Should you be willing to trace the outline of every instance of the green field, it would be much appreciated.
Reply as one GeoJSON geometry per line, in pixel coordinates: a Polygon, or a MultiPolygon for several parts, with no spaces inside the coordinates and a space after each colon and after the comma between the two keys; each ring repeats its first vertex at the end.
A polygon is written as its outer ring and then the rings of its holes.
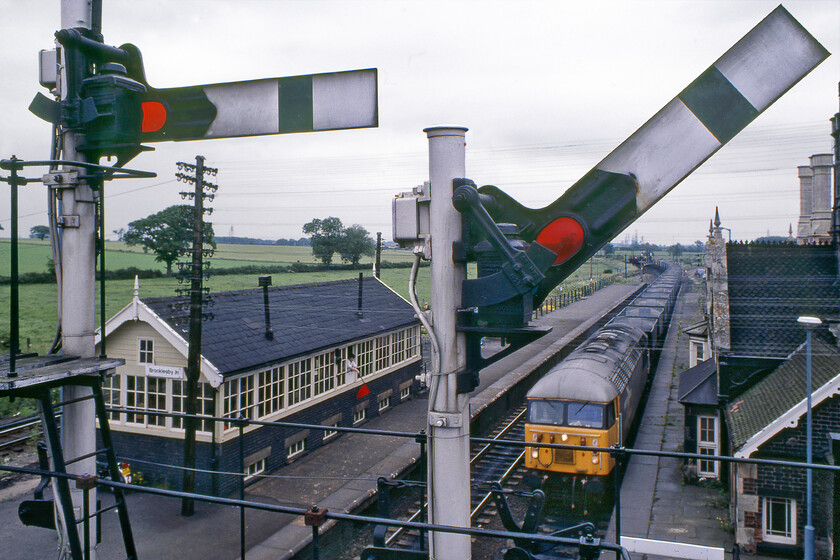
{"type": "MultiPolygon", "coordinates": [[[[305,263],[317,263],[309,247],[266,245],[243,245],[219,244],[211,261],[213,268],[219,269],[255,265],[286,265],[298,262],[305,263]]],[[[106,269],[113,270],[135,267],[143,270],[147,269],[165,271],[164,263],[155,261],[154,253],[144,253],[140,246],[129,246],[121,242],[106,241],[106,269]]],[[[51,259],[50,242],[31,239],[21,239],[19,243],[19,270],[21,274],[29,272],[46,272],[51,259]]],[[[0,276],[11,276],[10,256],[11,244],[10,239],[0,239],[0,276]]],[[[396,249],[384,249],[381,256],[382,261],[398,263],[412,262],[413,257],[411,251],[396,249]]],[[[374,257],[362,257],[361,263],[370,265],[374,262],[374,257]]],[[[336,254],[334,264],[341,264],[341,259],[336,254]]]]}
{"type": "MultiPolygon", "coordinates": [[[[258,274],[240,275],[212,275],[213,270],[236,266],[255,265],[275,266],[295,262],[315,262],[308,247],[259,246],[247,245],[221,245],[212,260],[211,275],[205,285],[213,292],[238,290],[258,287],[258,274]]],[[[57,311],[56,284],[22,284],[19,289],[21,319],[20,324],[20,337],[22,349],[42,353],[48,350],[55,334],[57,311]]],[[[108,269],[132,267],[164,270],[162,263],[156,263],[153,256],[120,243],[107,243],[106,264],[108,269]]],[[[360,270],[325,270],[323,271],[271,273],[274,286],[357,278],[360,270]]],[[[21,272],[45,272],[50,254],[49,243],[25,239],[19,246],[21,272]]],[[[135,280],[108,280],[106,290],[106,316],[111,317],[132,300],[135,280]]],[[[140,297],[174,296],[176,289],[185,287],[174,278],[154,278],[140,280],[140,297]]],[[[407,300],[410,268],[386,268],[381,271],[381,280],[407,300]]],[[[9,331],[10,287],[2,284],[0,291],[0,336],[9,331]]],[[[623,261],[597,257],[593,260],[592,273],[597,277],[609,268],[615,273],[623,272],[623,261]]],[[[429,267],[422,267],[418,275],[417,295],[421,305],[430,300],[429,267]]],[[[9,274],[9,240],[0,240],[0,276],[9,274]]],[[[573,289],[588,279],[590,268],[588,264],[580,268],[566,283],[566,289],[573,289]]],[[[411,262],[412,253],[402,250],[383,251],[382,261],[411,262]]],[[[95,322],[99,325],[99,312],[97,308],[95,322]]],[[[366,276],[371,274],[370,269],[363,271],[366,276]]],[[[97,282],[97,306],[99,301],[97,282]]]]}

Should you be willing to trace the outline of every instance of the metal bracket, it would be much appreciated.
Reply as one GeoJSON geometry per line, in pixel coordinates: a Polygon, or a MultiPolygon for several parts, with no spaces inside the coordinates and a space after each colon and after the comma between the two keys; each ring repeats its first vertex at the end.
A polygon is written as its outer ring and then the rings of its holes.
{"type": "Polygon", "coordinates": [[[80,228],[80,215],[63,215],[57,217],[57,226],[61,228],[80,228]]]}
{"type": "Polygon", "coordinates": [[[457,311],[456,330],[466,334],[467,369],[458,374],[457,383],[457,394],[471,393],[479,385],[479,374],[482,369],[530,343],[550,332],[553,328],[542,326],[528,326],[518,327],[488,326],[479,325],[477,314],[471,309],[457,311]],[[481,341],[485,337],[501,337],[509,343],[504,349],[486,358],[482,356],[481,341]]]}
{"type": "Polygon", "coordinates": [[[74,188],[78,183],[78,173],[75,171],[57,171],[46,174],[42,176],[42,183],[46,186],[57,188],[74,188]]]}
{"type": "Polygon", "coordinates": [[[471,307],[496,304],[532,291],[545,278],[544,274],[552,264],[556,256],[553,252],[535,243],[526,250],[518,249],[512,246],[488,212],[484,205],[493,206],[494,202],[491,197],[479,193],[474,183],[468,179],[454,179],[453,204],[458,211],[468,215],[485,236],[487,240],[498,252],[503,262],[500,271],[489,276],[463,282],[462,307],[471,307]]]}
{"type": "Polygon", "coordinates": [[[445,413],[430,411],[429,414],[429,425],[436,427],[461,428],[462,424],[462,415],[455,413],[445,413]]]}

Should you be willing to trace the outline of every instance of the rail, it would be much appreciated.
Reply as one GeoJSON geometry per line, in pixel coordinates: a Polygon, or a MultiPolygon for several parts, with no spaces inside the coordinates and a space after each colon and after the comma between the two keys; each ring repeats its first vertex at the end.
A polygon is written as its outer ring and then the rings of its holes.
{"type": "MultiPolygon", "coordinates": [[[[725,456],[616,447],[601,447],[529,442],[500,439],[505,430],[495,438],[470,438],[472,443],[522,448],[524,453],[529,448],[573,449],[609,453],[620,462],[633,454],[646,456],[711,461],[726,463],[767,465],[826,472],[840,474],[840,466],[764,459],[742,458],[725,456]]],[[[357,522],[423,531],[437,531],[463,534],[480,537],[525,540],[572,547],[590,547],[593,545],[574,539],[548,536],[542,533],[523,533],[487,529],[456,527],[386,518],[320,511],[318,518],[357,522]]],[[[245,509],[251,509],[302,516],[311,521],[313,517],[311,508],[283,506],[169,490],[124,484],[94,477],[94,486],[119,487],[131,490],[136,493],[146,493],[218,504],[245,509]]],[[[332,430],[412,438],[422,445],[426,445],[427,437],[424,432],[417,433],[292,423],[251,421],[246,419],[238,419],[242,423],[264,424],[277,427],[303,427],[313,430],[332,430]]],[[[72,475],[53,471],[6,465],[0,465],[0,471],[4,471],[75,480],[91,477],[72,475]]],[[[617,544],[600,542],[596,546],[603,550],[614,552],[617,558],[629,558],[627,551],[617,544]]],[[[225,417],[195,416],[203,421],[232,421],[225,417]]],[[[188,416],[183,414],[144,411],[145,414],[155,414],[183,417],[188,416]]],[[[101,512],[94,512],[79,522],[88,523],[101,512]]],[[[248,473],[229,473],[238,476],[242,485],[248,473]]],[[[130,409],[107,409],[111,412],[138,412],[130,409]]],[[[240,539],[245,540],[245,525],[240,526],[240,539]]],[[[313,528],[313,536],[317,535],[318,526],[307,521],[313,528]]],[[[313,540],[313,554],[317,557],[317,541],[313,540]]],[[[621,532],[617,527],[616,539],[620,542],[621,532]]],[[[620,503],[615,506],[620,512],[620,503]]]]}

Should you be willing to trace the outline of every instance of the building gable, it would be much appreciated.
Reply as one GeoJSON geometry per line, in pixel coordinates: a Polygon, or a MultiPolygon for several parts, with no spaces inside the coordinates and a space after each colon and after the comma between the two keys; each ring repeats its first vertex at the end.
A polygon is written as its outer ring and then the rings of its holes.
{"type": "MultiPolygon", "coordinates": [[[[748,457],[785,428],[796,427],[806,412],[806,364],[805,345],[803,344],[780,366],[730,404],[725,411],[735,457],[748,457]]],[[[815,338],[812,344],[812,407],[840,392],[840,350],[815,338]]]]}

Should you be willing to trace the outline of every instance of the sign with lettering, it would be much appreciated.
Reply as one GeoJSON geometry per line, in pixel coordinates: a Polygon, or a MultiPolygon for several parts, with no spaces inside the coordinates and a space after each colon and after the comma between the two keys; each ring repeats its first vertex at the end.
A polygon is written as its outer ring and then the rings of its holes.
{"type": "Polygon", "coordinates": [[[176,367],[153,365],[146,364],[146,377],[172,379],[176,379],[181,380],[185,378],[184,373],[184,367],[176,367]]]}

